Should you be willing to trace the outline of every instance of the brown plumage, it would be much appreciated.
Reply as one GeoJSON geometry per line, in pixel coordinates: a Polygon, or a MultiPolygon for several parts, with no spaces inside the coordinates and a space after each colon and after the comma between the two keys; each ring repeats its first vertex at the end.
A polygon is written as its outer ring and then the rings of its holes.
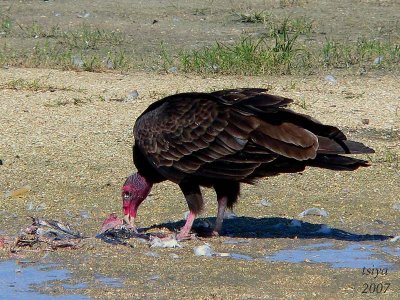
{"type": "Polygon", "coordinates": [[[139,191],[137,185],[148,183],[147,190],[143,194],[150,190],[153,183],[169,180],[178,184],[185,196],[191,213],[180,234],[181,238],[188,235],[195,216],[201,211],[203,204],[199,186],[212,187],[216,190],[219,204],[215,233],[220,230],[225,207],[230,207],[237,201],[240,183],[252,183],[259,178],[285,173],[303,171],[307,165],[335,170],[354,170],[361,166],[368,166],[367,161],[351,158],[340,154],[374,153],[374,151],[361,143],[347,140],[345,135],[336,127],[323,124],[309,116],[297,113],[285,107],[293,100],[286,98],[267,94],[265,89],[234,89],[207,93],[184,93],[167,97],[154,103],[137,119],[134,129],[135,142],[134,149],[134,161],[139,173],[129,176],[123,188],[125,219],[130,223],[135,216],[137,208],[144,198],[136,196],[140,200],[132,200],[139,191]]]}

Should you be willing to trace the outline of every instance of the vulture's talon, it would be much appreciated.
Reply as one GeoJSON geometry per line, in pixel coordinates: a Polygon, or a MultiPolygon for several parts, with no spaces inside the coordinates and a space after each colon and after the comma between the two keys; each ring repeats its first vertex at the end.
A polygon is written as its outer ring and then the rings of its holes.
{"type": "Polygon", "coordinates": [[[139,233],[136,226],[131,224],[127,224],[126,226],[126,230],[127,229],[131,231],[132,231],[137,234],[139,233]]]}
{"type": "Polygon", "coordinates": [[[185,234],[178,233],[176,236],[176,240],[179,241],[192,240],[196,239],[196,235],[194,234],[183,233],[185,234]]]}

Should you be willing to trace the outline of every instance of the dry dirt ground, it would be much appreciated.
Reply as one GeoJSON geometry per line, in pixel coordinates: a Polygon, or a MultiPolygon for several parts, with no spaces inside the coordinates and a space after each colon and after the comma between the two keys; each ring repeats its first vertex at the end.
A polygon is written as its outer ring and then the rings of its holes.
{"type": "Polygon", "coordinates": [[[226,0],[217,1],[209,0],[175,1],[177,0],[161,1],[156,0],[140,1],[123,0],[115,1],[92,0],[68,1],[25,1],[3,0],[0,4],[0,13],[11,18],[11,34],[1,35],[0,43],[4,46],[16,49],[16,54],[22,49],[32,49],[45,42],[51,35],[51,28],[57,27],[64,31],[74,31],[85,25],[104,30],[124,33],[126,39],[121,49],[134,56],[135,63],[148,69],[157,68],[154,64],[159,61],[162,46],[172,57],[183,49],[189,50],[211,45],[216,42],[229,43],[236,41],[242,36],[266,34],[264,23],[241,23],[237,14],[247,14],[265,12],[278,19],[291,18],[303,18],[312,24],[312,32],[309,38],[317,41],[319,46],[331,39],[341,42],[354,42],[363,37],[379,41],[390,40],[398,36],[400,25],[399,18],[400,2],[396,0],[279,0],[257,0],[248,1],[226,0]]]}
{"type": "MultiPolygon", "coordinates": [[[[42,69],[24,69],[11,68],[0,70],[1,135],[0,146],[1,159],[0,186],[2,191],[16,189],[27,184],[33,190],[21,197],[1,199],[0,223],[1,235],[14,236],[29,224],[28,216],[32,215],[60,220],[68,223],[89,237],[95,236],[106,216],[113,211],[121,212],[120,187],[125,177],[135,170],[131,160],[132,127],[137,116],[151,103],[164,95],[186,91],[202,91],[243,86],[269,87],[271,92],[296,99],[293,109],[312,115],[324,122],[339,126],[352,138],[363,142],[375,149],[376,154],[363,158],[372,160],[371,167],[348,173],[309,169],[302,175],[285,175],[261,181],[257,186],[244,186],[241,199],[235,210],[237,215],[248,217],[235,233],[248,244],[225,244],[229,236],[184,242],[181,249],[154,249],[161,257],[146,257],[147,246],[134,242],[135,248],[110,245],[96,239],[88,239],[80,250],[57,250],[45,259],[58,263],[73,273],[70,283],[85,282],[90,286],[70,292],[64,289],[61,283],[42,288],[44,292],[53,294],[72,293],[86,294],[93,297],[158,299],[162,298],[235,299],[317,298],[315,299],[362,298],[362,285],[371,280],[358,268],[332,268],[326,264],[303,261],[302,263],[269,262],[262,258],[282,249],[291,249],[314,243],[333,242],[338,249],[354,243],[364,246],[368,244],[377,249],[390,249],[396,254],[385,258],[392,266],[383,280],[392,284],[385,297],[393,300],[400,294],[398,243],[386,241],[345,241],[338,238],[326,238],[322,235],[311,239],[293,236],[285,237],[277,235],[253,238],[251,226],[257,227],[256,220],[263,220],[267,223],[280,222],[276,218],[299,219],[298,214],[308,207],[322,207],[330,213],[329,218],[307,217],[303,220],[310,223],[322,223],[334,228],[358,234],[398,235],[400,222],[398,207],[400,188],[400,177],[398,161],[400,141],[399,132],[399,79],[389,75],[378,77],[339,75],[334,85],[319,77],[298,78],[294,77],[263,78],[255,77],[204,77],[139,73],[128,74],[71,72],[42,69]],[[236,252],[258,258],[252,261],[194,256],[192,248],[208,242],[217,252],[236,252]],[[123,287],[115,288],[100,286],[94,282],[95,273],[122,279],[123,287]],[[131,102],[121,101],[133,90],[137,90],[140,96],[131,102]],[[263,197],[272,202],[270,207],[258,206],[263,197]],[[368,119],[370,124],[363,124],[362,119],[368,119]],[[171,253],[177,254],[179,258],[171,258],[171,253]],[[158,275],[157,280],[148,279],[158,275]]],[[[139,211],[139,227],[182,220],[187,207],[177,187],[169,183],[163,183],[156,186],[139,211]]],[[[213,216],[216,209],[214,194],[206,190],[207,203],[204,217],[213,216]]],[[[41,261],[40,255],[27,252],[22,255],[35,256],[41,261]]],[[[8,255],[4,249],[0,254],[5,259],[8,255]]]]}

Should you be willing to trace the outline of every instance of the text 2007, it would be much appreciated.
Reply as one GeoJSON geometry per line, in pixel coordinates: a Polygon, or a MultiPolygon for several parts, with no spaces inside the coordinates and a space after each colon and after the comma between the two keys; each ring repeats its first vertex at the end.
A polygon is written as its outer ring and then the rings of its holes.
{"type": "Polygon", "coordinates": [[[385,293],[387,292],[390,286],[390,283],[386,282],[388,283],[365,283],[363,284],[362,293],[374,293],[378,294],[385,293]]]}

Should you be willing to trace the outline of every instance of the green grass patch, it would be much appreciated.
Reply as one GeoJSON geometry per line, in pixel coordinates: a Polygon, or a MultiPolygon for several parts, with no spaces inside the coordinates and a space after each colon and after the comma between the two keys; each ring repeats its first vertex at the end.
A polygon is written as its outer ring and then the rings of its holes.
{"type": "Polygon", "coordinates": [[[385,164],[389,167],[395,169],[400,169],[400,152],[396,151],[397,149],[386,147],[381,154],[374,160],[377,162],[379,162],[385,164]]]}
{"type": "Polygon", "coordinates": [[[245,13],[239,12],[233,14],[238,17],[237,21],[243,23],[259,23],[264,25],[267,32],[271,33],[281,29],[291,33],[295,32],[301,34],[305,34],[310,35],[313,31],[313,20],[305,17],[287,17],[282,22],[280,17],[274,16],[271,12],[263,11],[253,11],[245,13]]]}
{"type": "Polygon", "coordinates": [[[11,6],[7,11],[6,13],[5,13],[0,10],[0,37],[2,36],[6,36],[11,32],[13,25],[13,21],[11,17],[9,16],[9,12],[11,8],[11,6]]]}
{"type": "Polygon", "coordinates": [[[34,39],[43,38],[57,38],[61,37],[62,33],[61,29],[60,27],[56,25],[49,28],[47,28],[42,25],[36,21],[34,21],[30,24],[25,26],[18,24],[18,26],[21,30],[22,32],[22,36],[26,38],[36,38],[34,39]]]}
{"type": "Polygon", "coordinates": [[[61,37],[57,42],[69,49],[88,50],[97,50],[103,47],[118,46],[124,44],[125,36],[121,32],[115,31],[108,31],[92,27],[87,25],[83,25],[83,26],[76,30],[72,31],[66,31],[62,33],[61,37]]]}
{"type": "Polygon", "coordinates": [[[301,6],[306,0],[280,0],[279,2],[279,6],[282,8],[294,7],[301,6]]]}
{"type": "Polygon", "coordinates": [[[238,21],[244,23],[260,23],[265,24],[269,21],[271,17],[271,13],[264,11],[254,11],[256,12],[242,13],[238,13],[234,14],[238,17],[238,21]]]}
{"type": "Polygon", "coordinates": [[[376,39],[360,38],[356,41],[338,41],[331,39],[327,39],[322,44],[315,40],[308,37],[314,33],[312,22],[305,18],[298,18],[292,19],[288,18],[278,23],[268,21],[265,25],[265,33],[258,38],[247,36],[232,44],[216,42],[214,45],[195,50],[182,52],[179,56],[179,66],[184,72],[207,73],[238,74],[247,75],[274,74],[313,73],[319,70],[339,68],[345,68],[357,70],[361,68],[366,71],[377,69],[398,70],[400,62],[400,38],[382,39],[376,39]]]}
{"type": "Polygon", "coordinates": [[[22,40],[26,40],[26,44],[31,44],[31,47],[16,47],[5,42],[0,49],[0,64],[14,66],[37,67],[45,67],[91,71],[120,70],[126,70],[132,67],[133,63],[133,54],[127,55],[127,42],[124,34],[117,31],[109,31],[92,27],[88,25],[84,24],[72,30],[63,30],[58,26],[53,26],[48,28],[35,21],[28,25],[18,25],[20,31],[12,33],[15,37],[22,40]]]}
{"type": "Polygon", "coordinates": [[[354,69],[357,73],[361,69],[366,71],[379,69],[392,70],[399,70],[400,62],[400,33],[394,32],[389,36],[374,38],[362,37],[355,41],[334,40],[328,37],[324,40],[316,32],[313,21],[306,17],[289,17],[282,20],[265,11],[259,11],[246,14],[238,14],[240,22],[245,22],[257,29],[256,34],[246,34],[232,42],[216,42],[208,46],[190,50],[180,50],[175,46],[161,42],[158,53],[135,53],[135,46],[124,33],[117,30],[100,29],[84,23],[77,27],[64,29],[56,25],[48,27],[35,21],[27,25],[20,25],[6,14],[0,12],[0,32],[2,40],[0,47],[0,65],[32,67],[43,67],[90,71],[97,72],[112,70],[126,71],[131,69],[144,68],[167,71],[171,73],[182,72],[205,74],[224,74],[259,75],[266,74],[308,74],[338,68],[354,69]],[[255,26],[250,23],[262,23],[255,26]]]}
{"type": "Polygon", "coordinates": [[[0,34],[3,35],[7,35],[11,31],[12,25],[12,19],[7,16],[2,16],[0,20],[0,34]]]}
{"type": "Polygon", "coordinates": [[[218,42],[213,46],[188,52],[182,52],[180,56],[180,62],[184,72],[211,73],[254,75],[272,73],[276,73],[289,74],[293,68],[298,65],[304,66],[307,61],[308,54],[306,50],[298,45],[296,42],[301,32],[295,32],[291,29],[289,20],[287,19],[280,24],[275,26],[262,37],[257,39],[249,37],[245,37],[231,45],[219,43],[218,42]]]}
{"type": "Polygon", "coordinates": [[[53,92],[58,90],[67,91],[73,91],[74,89],[70,87],[59,87],[51,85],[44,83],[39,79],[29,80],[19,79],[15,79],[17,80],[11,80],[7,82],[3,83],[0,84],[0,89],[20,90],[35,91],[39,91],[44,92],[49,91],[53,92]]]}
{"type": "Polygon", "coordinates": [[[335,68],[348,68],[354,66],[366,66],[373,69],[380,68],[389,68],[393,67],[400,62],[400,41],[395,42],[378,40],[374,39],[360,38],[355,42],[343,42],[327,39],[322,49],[323,59],[323,63],[326,67],[335,68]]]}

